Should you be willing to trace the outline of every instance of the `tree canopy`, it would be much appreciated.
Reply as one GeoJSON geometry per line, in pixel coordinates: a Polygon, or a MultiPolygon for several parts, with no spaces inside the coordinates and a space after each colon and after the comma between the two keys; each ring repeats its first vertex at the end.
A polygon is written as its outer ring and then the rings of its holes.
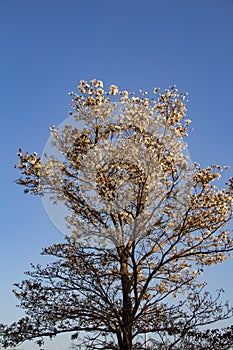
{"type": "Polygon", "coordinates": [[[228,349],[232,342],[232,329],[205,331],[202,327],[232,317],[232,307],[220,301],[221,287],[214,297],[208,292],[200,276],[205,267],[225,261],[233,249],[233,243],[228,225],[232,217],[233,191],[233,179],[229,181],[225,189],[220,189],[215,185],[224,169],[218,165],[211,165],[204,169],[198,164],[192,164],[188,156],[186,140],[190,122],[186,117],[186,94],[179,93],[175,86],[162,93],[155,87],[153,98],[143,91],[136,95],[127,91],[119,91],[117,86],[111,85],[108,91],[104,90],[102,82],[94,79],[90,82],[81,81],[77,93],[71,93],[73,110],[68,121],[60,128],[51,127],[51,145],[58,153],[52,151],[41,158],[36,153],[28,154],[19,149],[19,162],[17,167],[23,175],[17,182],[25,187],[25,192],[50,197],[53,204],[62,203],[69,211],[66,221],[72,233],[65,243],[55,244],[43,250],[43,254],[53,256],[55,261],[44,267],[37,265],[28,274],[28,279],[16,285],[15,294],[26,314],[25,318],[4,328],[3,346],[13,346],[23,341],[35,339],[40,345],[44,336],[53,337],[61,333],[71,332],[74,341],[85,349],[119,349],[123,350],[142,349],[218,349],[228,349]]]}

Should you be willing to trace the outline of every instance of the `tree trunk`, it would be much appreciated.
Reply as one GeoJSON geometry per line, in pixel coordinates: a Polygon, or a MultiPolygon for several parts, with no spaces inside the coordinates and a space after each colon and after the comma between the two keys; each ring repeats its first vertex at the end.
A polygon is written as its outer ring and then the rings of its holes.
{"type": "Polygon", "coordinates": [[[121,271],[122,296],[123,298],[122,321],[123,326],[122,327],[122,343],[120,346],[121,350],[131,350],[132,348],[132,304],[130,292],[131,284],[129,276],[128,263],[129,255],[126,247],[121,247],[120,251],[121,271]]]}

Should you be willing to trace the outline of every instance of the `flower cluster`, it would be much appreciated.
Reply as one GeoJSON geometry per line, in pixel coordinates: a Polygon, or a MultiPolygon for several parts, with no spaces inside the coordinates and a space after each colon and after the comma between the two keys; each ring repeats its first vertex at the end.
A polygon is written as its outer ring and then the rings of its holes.
{"type": "Polygon", "coordinates": [[[19,153],[19,168],[24,176],[18,182],[34,193],[46,194],[50,196],[54,203],[62,202],[70,211],[70,215],[66,218],[67,224],[73,231],[74,237],[84,240],[90,244],[105,244],[124,245],[144,237],[154,254],[166,251],[176,240],[182,229],[182,246],[174,253],[181,255],[195,245],[197,250],[201,243],[208,249],[216,246],[216,236],[212,232],[230,220],[232,213],[232,192],[215,188],[212,182],[219,178],[222,170],[221,166],[212,166],[202,169],[197,165],[192,165],[188,156],[187,145],[183,140],[187,133],[190,120],[186,118],[186,94],[180,94],[175,86],[160,94],[158,87],[153,90],[158,99],[148,97],[148,93],[140,90],[138,96],[125,90],[120,90],[115,84],[105,91],[102,81],[94,79],[89,82],[81,79],[78,89],[79,93],[71,93],[73,112],[67,122],[60,128],[51,127],[51,148],[43,157],[43,162],[35,154],[31,155],[19,153]]]}

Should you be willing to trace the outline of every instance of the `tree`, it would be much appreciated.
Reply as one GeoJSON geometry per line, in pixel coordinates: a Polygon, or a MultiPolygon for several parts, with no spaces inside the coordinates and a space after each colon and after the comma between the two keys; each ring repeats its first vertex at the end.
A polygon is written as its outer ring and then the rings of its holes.
{"type": "MultiPolygon", "coordinates": [[[[45,154],[43,160],[35,154],[24,153],[19,149],[19,162],[17,167],[23,174],[17,182],[25,187],[25,192],[50,196],[54,204],[62,203],[69,209],[70,215],[66,218],[68,227],[73,231],[63,244],[55,244],[43,250],[42,254],[53,256],[55,260],[44,268],[39,265],[33,267],[33,271],[27,273],[29,278],[16,286],[15,294],[26,313],[26,317],[4,328],[3,346],[10,346],[35,338],[40,345],[44,336],[53,337],[61,333],[71,332],[74,340],[86,349],[193,349],[193,343],[199,344],[197,349],[214,349],[209,333],[201,328],[232,316],[232,310],[228,304],[220,302],[221,289],[214,298],[205,289],[206,284],[199,277],[205,267],[225,261],[233,249],[233,242],[227,225],[232,218],[233,190],[233,179],[230,180],[226,189],[219,189],[214,184],[224,170],[219,166],[210,166],[204,169],[190,162],[184,140],[187,135],[190,121],[186,116],[186,94],[180,94],[174,86],[162,93],[154,88],[155,99],[149,98],[146,92],[140,91],[139,96],[118,89],[114,84],[110,86],[109,92],[104,92],[102,81],[92,80],[89,84],[85,81],[80,82],[78,94],[71,93],[74,113],[70,113],[71,123],[66,123],[62,129],[51,128],[52,145],[59,153],[45,154]]],[[[213,333],[223,349],[228,349],[232,342],[232,333],[227,330],[221,332],[216,329],[213,333]]]]}

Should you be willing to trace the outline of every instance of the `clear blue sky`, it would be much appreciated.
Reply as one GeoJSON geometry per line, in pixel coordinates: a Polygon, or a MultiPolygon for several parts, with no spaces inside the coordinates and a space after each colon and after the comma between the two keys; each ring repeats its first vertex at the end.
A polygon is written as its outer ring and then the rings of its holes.
{"type": "MultiPolygon", "coordinates": [[[[120,0],[116,1],[102,0],[97,1],[59,0],[0,0],[0,101],[1,133],[1,202],[0,289],[0,322],[12,322],[22,314],[15,306],[17,302],[11,293],[12,283],[22,280],[24,271],[29,269],[30,262],[41,262],[47,259],[39,257],[41,248],[53,242],[63,241],[63,237],[50,222],[39,198],[24,195],[21,188],[12,182],[19,176],[13,166],[17,161],[17,149],[20,145],[24,150],[41,152],[49,136],[49,124],[59,125],[68,115],[70,99],[67,92],[75,89],[80,79],[98,78],[108,84],[113,83],[124,89],[135,91],[139,89],[149,90],[158,85],[163,89],[175,83],[180,90],[189,92],[189,118],[193,120],[194,131],[190,136],[189,151],[193,161],[199,161],[203,166],[214,163],[232,166],[227,175],[232,176],[233,160],[233,97],[233,0],[120,0]]],[[[233,302],[232,291],[232,261],[206,271],[211,290],[224,286],[227,291],[225,296],[233,302]]],[[[46,350],[62,350],[69,347],[60,340],[47,346],[46,350]]],[[[35,349],[32,345],[21,345],[21,349],[35,349]]]]}

